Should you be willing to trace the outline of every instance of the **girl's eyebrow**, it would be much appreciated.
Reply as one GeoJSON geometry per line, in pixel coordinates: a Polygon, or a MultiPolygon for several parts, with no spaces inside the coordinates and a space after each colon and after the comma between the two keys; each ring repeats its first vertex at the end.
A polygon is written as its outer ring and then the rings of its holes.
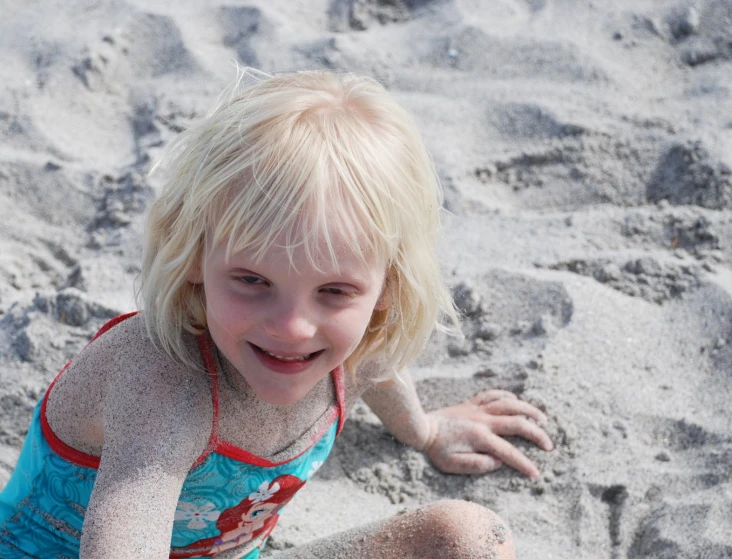
{"type": "Polygon", "coordinates": [[[249,269],[242,266],[234,266],[229,268],[227,272],[233,274],[245,274],[254,275],[262,277],[267,277],[260,272],[249,269]]]}
{"type": "Polygon", "coordinates": [[[336,279],[332,283],[351,283],[359,285],[364,284],[368,282],[370,278],[367,274],[361,275],[349,273],[342,273],[340,274],[335,274],[332,276],[336,279]]]}

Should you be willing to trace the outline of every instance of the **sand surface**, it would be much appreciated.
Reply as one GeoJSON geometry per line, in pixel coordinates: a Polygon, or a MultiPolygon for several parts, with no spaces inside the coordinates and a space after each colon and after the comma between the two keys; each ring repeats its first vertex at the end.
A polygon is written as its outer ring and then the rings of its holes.
{"type": "Polygon", "coordinates": [[[442,476],[421,455],[394,442],[364,405],[356,407],[329,463],[287,510],[270,546],[281,549],[439,498],[463,498],[492,507],[512,525],[520,558],[732,558],[732,0],[620,0],[613,2],[554,0],[252,0],[248,2],[129,0],[0,0],[0,335],[0,486],[4,485],[18,455],[34,404],[63,362],[74,355],[107,317],[134,308],[133,287],[139,268],[142,218],[159,185],[144,174],[161,147],[192,119],[204,114],[235,74],[233,60],[271,72],[324,67],[371,75],[381,80],[418,119],[445,185],[448,215],[441,249],[446,273],[466,315],[464,344],[436,339],[413,371],[427,408],[450,404],[487,387],[508,388],[547,412],[557,449],[549,455],[518,442],[544,471],[540,481],[528,481],[509,469],[480,477],[442,476]]]}

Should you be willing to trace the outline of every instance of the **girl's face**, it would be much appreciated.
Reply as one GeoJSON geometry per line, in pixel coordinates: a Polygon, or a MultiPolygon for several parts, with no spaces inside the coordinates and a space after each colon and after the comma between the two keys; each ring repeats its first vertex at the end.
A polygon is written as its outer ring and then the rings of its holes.
{"type": "MultiPolygon", "coordinates": [[[[374,261],[362,262],[360,258],[335,239],[335,255],[339,265],[337,271],[328,256],[318,261],[320,271],[310,264],[302,247],[295,250],[291,265],[285,248],[276,248],[285,243],[276,243],[263,260],[256,262],[252,251],[245,250],[234,254],[226,260],[226,243],[207,248],[199,277],[192,277],[191,281],[204,283],[208,326],[215,345],[261,399],[272,404],[291,404],[300,400],[322,379],[345,361],[360,343],[381,293],[385,274],[385,264],[374,261]]],[[[328,254],[324,241],[322,254],[328,254]]]]}

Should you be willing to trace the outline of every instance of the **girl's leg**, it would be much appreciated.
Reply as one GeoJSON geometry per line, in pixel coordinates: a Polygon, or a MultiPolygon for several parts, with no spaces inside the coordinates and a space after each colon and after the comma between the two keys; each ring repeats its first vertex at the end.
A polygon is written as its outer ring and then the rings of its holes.
{"type": "Polygon", "coordinates": [[[513,543],[509,531],[499,517],[486,508],[469,502],[447,499],[419,509],[405,512],[389,519],[351,530],[276,554],[272,559],[320,559],[324,558],[341,559],[428,559],[432,558],[471,559],[515,559],[513,543]]]}

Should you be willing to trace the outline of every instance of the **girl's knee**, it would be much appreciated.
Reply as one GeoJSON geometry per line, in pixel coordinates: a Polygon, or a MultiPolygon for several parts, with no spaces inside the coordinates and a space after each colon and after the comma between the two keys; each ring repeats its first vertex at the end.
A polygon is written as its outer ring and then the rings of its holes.
{"type": "Polygon", "coordinates": [[[514,559],[515,553],[512,538],[506,525],[500,517],[490,510],[474,503],[458,500],[443,500],[423,508],[425,533],[430,535],[432,549],[436,557],[456,557],[496,559],[514,559]]]}

